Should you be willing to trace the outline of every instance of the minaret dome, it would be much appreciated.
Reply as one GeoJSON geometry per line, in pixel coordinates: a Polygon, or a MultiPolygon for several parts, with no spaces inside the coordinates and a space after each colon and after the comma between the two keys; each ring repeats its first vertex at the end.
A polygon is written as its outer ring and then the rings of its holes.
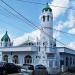
{"type": "Polygon", "coordinates": [[[10,39],[7,33],[7,30],[5,34],[1,39],[1,41],[7,42],[11,40],[10,39]]]}
{"type": "Polygon", "coordinates": [[[42,12],[46,11],[44,12],[48,11],[52,12],[52,10],[48,4],[48,2],[46,5],[42,10],[42,12]]]}
{"type": "Polygon", "coordinates": [[[2,38],[1,39],[1,47],[9,47],[13,45],[11,41],[9,36],[8,35],[7,30],[6,32],[2,38]]]}

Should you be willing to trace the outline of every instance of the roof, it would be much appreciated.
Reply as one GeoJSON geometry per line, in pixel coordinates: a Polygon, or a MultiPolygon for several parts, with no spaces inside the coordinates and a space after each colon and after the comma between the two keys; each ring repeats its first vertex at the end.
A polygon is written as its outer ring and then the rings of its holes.
{"type": "Polygon", "coordinates": [[[50,10],[48,11],[52,12],[52,10],[48,4],[47,2],[46,6],[42,9],[42,12],[50,10]]]}
{"type": "Polygon", "coordinates": [[[10,41],[10,39],[7,33],[7,30],[5,34],[1,39],[1,41],[5,41],[6,42],[10,41]]]}
{"type": "Polygon", "coordinates": [[[17,47],[20,46],[18,47],[27,46],[34,46],[36,44],[30,40],[26,40],[25,42],[17,46],[17,47]]]}
{"type": "Polygon", "coordinates": [[[65,47],[57,47],[57,51],[60,53],[64,53],[62,52],[71,54],[75,55],[75,50],[73,49],[72,49],[65,47]]]}
{"type": "Polygon", "coordinates": [[[70,48],[64,47],[53,47],[55,48],[51,48],[51,50],[46,50],[47,55],[48,54],[52,54],[58,52],[59,53],[63,53],[75,55],[75,50],[70,48]]]}
{"type": "Polygon", "coordinates": [[[5,47],[7,48],[3,47],[0,47],[0,52],[26,52],[24,51],[29,52],[36,52],[37,51],[37,47],[35,46],[31,47],[5,47]]]}

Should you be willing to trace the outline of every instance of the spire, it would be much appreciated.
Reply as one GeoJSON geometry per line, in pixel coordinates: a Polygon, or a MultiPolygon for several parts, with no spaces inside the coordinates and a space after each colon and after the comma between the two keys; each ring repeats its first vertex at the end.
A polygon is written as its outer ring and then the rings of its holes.
{"type": "Polygon", "coordinates": [[[46,5],[43,9],[42,12],[50,10],[48,11],[52,12],[52,10],[48,4],[47,2],[46,5]]]}
{"type": "Polygon", "coordinates": [[[5,34],[8,35],[7,32],[8,32],[7,29],[5,34]]]}
{"type": "Polygon", "coordinates": [[[48,3],[46,3],[46,7],[49,7],[48,3]]]}

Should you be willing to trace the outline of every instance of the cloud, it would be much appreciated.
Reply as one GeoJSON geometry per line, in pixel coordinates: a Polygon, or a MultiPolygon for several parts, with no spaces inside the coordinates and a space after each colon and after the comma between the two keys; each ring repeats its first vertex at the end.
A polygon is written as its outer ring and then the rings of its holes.
{"type": "Polygon", "coordinates": [[[75,25],[75,18],[74,13],[71,9],[69,12],[68,19],[67,20],[63,22],[64,21],[60,21],[59,20],[58,25],[56,25],[55,29],[58,30],[59,30],[59,31],[55,31],[54,36],[55,38],[56,36],[56,38],[60,36],[60,34],[62,33],[58,32],[61,31],[66,28],[66,29],[70,29],[68,32],[68,33],[75,34],[75,27],[74,29],[75,25]]]}
{"type": "Polygon", "coordinates": [[[68,7],[69,5],[69,0],[53,0],[50,6],[52,8],[53,14],[53,16],[54,20],[62,14],[66,12],[65,11],[68,9],[66,8],[60,8],[63,7],[68,7]],[[51,5],[52,5],[53,6],[51,6],[51,5]],[[58,6],[60,7],[57,7],[58,6]]]}
{"type": "MultiPolygon", "coordinates": [[[[58,17],[66,12],[67,8],[60,8],[62,7],[69,7],[69,0],[53,0],[50,6],[52,8],[53,14],[53,18],[54,20],[58,17]],[[54,6],[51,6],[52,5],[54,6]],[[65,6],[63,6],[63,5],[64,5],[65,6]],[[57,6],[58,6],[58,7],[57,8],[57,6]]],[[[60,30],[59,31],[55,31],[53,37],[56,38],[60,36],[60,32],[58,32],[61,30],[65,28],[67,23],[62,22],[64,21],[59,20],[58,23],[59,24],[54,27],[56,30],[60,30]]]]}
{"type": "Polygon", "coordinates": [[[75,25],[75,19],[74,12],[71,10],[69,11],[68,20],[64,23],[65,27],[69,28],[73,28],[75,25]]]}
{"type": "MultiPolygon", "coordinates": [[[[51,4],[50,6],[52,9],[53,11],[53,18],[54,20],[66,12],[67,8],[60,8],[63,7],[69,7],[70,3],[69,5],[70,1],[68,0],[53,0],[51,4]],[[54,6],[58,6],[60,7],[54,7],[54,6]],[[53,6],[52,7],[51,5],[55,5],[53,6]]],[[[74,27],[75,21],[73,20],[74,18],[74,13],[70,10],[71,11],[67,11],[70,12],[68,16],[68,19],[65,21],[64,22],[60,20],[58,21],[58,25],[56,25],[55,29],[58,30],[59,30],[59,31],[55,31],[53,37],[56,38],[62,38],[60,37],[59,37],[61,33],[59,32],[61,30],[65,28],[70,28],[74,27]]],[[[18,37],[19,38],[14,39],[14,45],[17,45],[25,42],[28,38],[29,35],[30,39],[36,41],[37,35],[40,39],[40,32],[41,31],[37,30],[35,31],[34,31],[30,33],[26,33],[22,36],[18,37]]]]}
{"type": "Polygon", "coordinates": [[[34,31],[30,33],[26,33],[22,36],[15,38],[14,41],[13,45],[15,46],[19,45],[23,43],[27,40],[29,39],[30,40],[35,42],[37,39],[37,38],[40,39],[40,30],[35,30],[37,31],[34,31]]]}
{"type": "Polygon", "coordinates": [[[65,47],[68,47],[75,50],[75,41],[71,42],[65,47]]]}
{"type": "Polygon", "coordinates": [[[59,37],[60,33],[60,29],[61,30],[64,28],[63,23],[64,22],[60,21],[59,20],[58,25],[56,25],[55,29],[54,27],[55,31],[53,37],[55,38],[59,37]]]}
{"type": "Polygon", "coordinates": [[[69,30],[68,33],[73,34],[75,34],[75,28],[73,28],[69,30]]]}

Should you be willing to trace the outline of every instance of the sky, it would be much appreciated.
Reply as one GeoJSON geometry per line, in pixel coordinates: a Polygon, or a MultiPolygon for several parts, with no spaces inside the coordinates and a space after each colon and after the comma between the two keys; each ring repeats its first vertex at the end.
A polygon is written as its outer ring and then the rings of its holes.
{"type": "MultiPolygon", "coordinates": [[[[54,33],[53,37],[57,39],[57,41],[63,42],[62,43],[66,46],[72,48],[74,48],[75,50],[74,44],[75,46],[75,0],[35,0],[37,1],[33,0],[28,0],[26,1],[33,2],[37,2],[42,3],[42,4],[38,4],[24,2],[27,0],[3,0],[12,7],[21,14],[31,21],[36,25],[39,27],[40,26],[40,22],[39,17],[41,14],[42,10],[45,6],[46,5],[41,5],[44,4],[46,4],[48,2],[51,8],[52,8],[53,16],[53,25],[54,29],[57,29],[52,33],[54,33]],[[66,32],[66,33],[64,33],[56,31],[56,30],[60,30],[61,31],[66,32]],[[68,33],[70,34],[65,34],[68,33]]],[[[15,15],[19,16],[20,15],[17,15],[14,11],[9,8],[3,3],[0,0],[0,6],[1,4],[0,9],[0,38],[4,35],[6,30],[7,30],[9,35],[12,40],[13,42],[14,40],[14,45],[17,45],[25,42],[28,38],[29,36],[30,38],[31,39],[36,41],[36,38],[40,36],[40,32],[39,30],[35,28],[35,29],[25,20],[20,17],[20,19],[15,16],[15,15]],[[10,13],[8,12],[12,12],[14,15],[13,15],[10,13]],[[6,9],[1,8],[3,7],[6,9]],[[5,10],[7,9],[8,11],[5,10]],[[20,20],[21,19],[23,20],[20,20]]],[[[58,47],[59,46],[61,46],[63,45],[57,42],[58,47]]]]}

